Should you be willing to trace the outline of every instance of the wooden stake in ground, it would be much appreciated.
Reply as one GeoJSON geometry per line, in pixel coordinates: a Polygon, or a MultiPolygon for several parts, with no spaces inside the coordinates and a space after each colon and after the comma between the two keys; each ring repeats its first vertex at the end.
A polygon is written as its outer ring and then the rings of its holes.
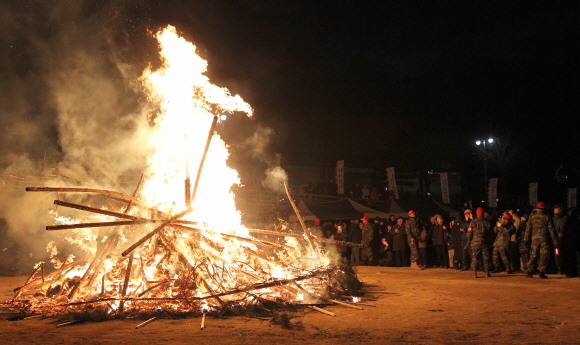
{"type": "Polygon", "coordinates": [[[204,330],[205,328],[205,322],[206,314],[207,313],[203,312],[201,323],[201,330],[204,330]]]}
{"type": "Polygon", "coordinates": [[[77,320],[73,321],[72,321],[60,324],[55,327],[58,328],[66,326],[75,324],[81,322],[77,320]]]}
{"type": "Polygon", "coordinates": [[[351,305],[337,300],[331,299],[328,300],[330,301],[337,304],[351,308],[360,310],[364,310],[362,309],[364,308],[358,307],[355,305],[351,305]]]}
{"type": "Polygon", "coordinates": [[[337,315],[333,313],[317,307],[315,306],[308,306],[308,308],[312,309],[321,313],[331,316],[335,316],[337,315]]]}
{"type": "Polygon", "coordinates": [[[304,234],[313,251],[319,255],[320,257],[320,253],[317,246],[315,246],[315,245],[309,230],[306,226],[302,217],[293,199],[287,183],[284,183],[285,190],[291,204],[299,220],[304,232],[304,234]]]}
{"type": "Polygon", "coordinates": [[[135,327],[137,329],[141,328],[156,320],[157,318],[158,317],[154,317],[140,324],[135,327]]]}

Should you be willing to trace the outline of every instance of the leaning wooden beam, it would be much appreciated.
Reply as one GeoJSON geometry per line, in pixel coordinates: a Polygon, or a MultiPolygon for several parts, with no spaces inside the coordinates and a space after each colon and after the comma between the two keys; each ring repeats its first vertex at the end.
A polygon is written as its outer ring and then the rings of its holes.
{"type": "Polygon", "coordinates": [[[312,309],[321,313],[331,316],[335,316],[337,315],[333,313],[317,307],[315,306],[308,306],[308,308],[312,309]]]}
{"type": "Polygon", "coordinates": [[[154,321],[158,318],[156,317],[154,317],[140,324],[135,327],[137,329],[141,328],[154,321]]]}
{"type": "MultiPolygon", "coordinates": [[[[90,287],[96,279],[98,273],[101,269],[105,262],[105,261],[102,256],[100,261],[99,259],[99,262],[94,271],[95,272],[91,277],[86,285],[90,287]]],[[[103,278],[105,275],[107,274],[103,274],[103,278]]],[[[104,278],[103,281],[104,283],[104,278]]]]}
{"type": "MultiPolygon", "coordinates": [[[[30,282],[41,268],[43,264],[43,262],[41,262],[35,269],[33,272],[26,281],[24,285],[25,286],[30,283],[30,282]]],[[[13,298],[13,300],[14,300],[19,297],[23,290],[21,289],[19,290],[18,290],[13,298]]],[[[42,278],[43,282],[44,280],[44,275],[42,278]]]]}
{"type": "Polygon", "coordinates": [[[63,201],[59,200],[54,200],[54,204],[60,206],[72,208],[91,212],[125,219],[135,220],[139,217],[132,216],[124,213],[115,212],[86,206],[78,204],[63,201]]]}
{"type": "Polygon", "coordinates": [[[139,240],[131,246],[125,250],[122,254],[123,257],[127,256],[130,253],[135,249],[151,238],[161,230],[174,221],[177,220],[193,211],[193,207],[189,207],[179,214],[176,215],[165,221],[160,225],[156,228],[144,236],[139,240]]]}
{"type": "MultiPolygon", "coordinates": [[[[115,226],[134,225],[153,223],[161,223],[165,220],[142,219],[138,218],[140,219],[125,221],[102,222],[88,223],[83,223],[69,224],[49,226],[45,227],[47,231],[51,231],[83,228],[115,226]]],[[[198,222],[188,221],[174,221],[178,224],[196,225],[198,222]]]]}
{"type": "Polygon", "coordinates": [[[85,228],[102,227],[117,226],[130,225],[134,225],[152,223],[160,223],[164,221],[160,220],[131,220],[129,221],[121,221],[105,222],[85,223],[69,224],[50,226],[46,226],[46,230],[49,231],[63,230],[85,228]]]}
{"type": "Polygon", "coordinates": [[[93,193],[98,194],[111,195],[116,196],[128,201],[133,201],[139,204],[142,204],[139,200],[126,194],[107,190],[86,188],[69,188],[61,187],[63,188],[57,187],[58,188],[52,187],[27,187],[25,191],[32,192],[70,192],[93,193]]]}
{"type": "Polygon", "coordinates": [[[309,230],[306,226],[303,217],[301,216],[299,211],[293,199],[289,188],[287,184],[288,183],[284,183],[285,190],[289,200],[299,220],[304,232],[304,234],[313,251],[320,256],[320,252],[317,246],[315,246],[315,245],[309,230]]]}
{"type": "Polygon", "coordinates": [[[96,253],[94,258],[89,267],[85,272],[78,284],[71,290],[68,296],[68,299],[71,300],[74,298],[79,289],[84,283],[95,266],[99,264],[101,259],[107,252],[114,242],[116,243],[117,235],[116,233],[110,236],[101,250],[96,253]]]}
{"type": "MultiPolygon", "coordinates": [[[[125,277],[123,287],[121,294],[121,297],[125,297],[130,279],[133,262],[134,255],[130,255],[128,260],[125,277]]],[[[119,312],[122,313],[124,309],[124,301],[121,301],[119,308],[119,312]]]]}
{"type": "Polygon", "coordinates": [[[331,299],[328,300],[330,301],[337,304],[351,308],[360,310],[364,310],[362,309],[364,308],[358,307],[355,305],[348,304],[337,300],[331,299]]]}
{"type": "MultiPolygon", "coordinates": [[[[55,276],[66,270],[79,264],[89,259],[92,255],[93,254],[89,254],[68,264],[63,265],[62,267],[50,273],[44,277],[45,280],[49,280],[53,278],[55,276]]],[[[20,291],[24,291],[27,287],[38,285],[36,284],[42,283],[42,279],[39,277],[22,286],[14,289],[14,292],[20,291]]]]}
{"type": "Polygon", "coordinates": [[[193,204],[195,200],[197,189],[198,187],[201,174],[207,154],[211,140],[214,134],[217,123],[218,117],[214,116],[208,135],[208,136],[205,147],[203,152],[202,157],[197,173],[196,179],[193,188],[192,197],[191,195],[190,203],[193,204]]]}

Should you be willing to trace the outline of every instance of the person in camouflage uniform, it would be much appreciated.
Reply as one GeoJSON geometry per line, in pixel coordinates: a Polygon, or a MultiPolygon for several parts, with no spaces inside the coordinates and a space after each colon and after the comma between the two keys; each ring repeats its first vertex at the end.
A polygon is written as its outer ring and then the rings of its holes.
{"type": "Polygon", "coordinates": [[[540,271],[539,276],[542,279],[546,279],[545,271],[549,262],[551,248],[549,242],[549,237],[551,237],[553,245],[556,247],[558,246],[558,238],[556,235],[554,226],[549,216],[545,211],[545,206],[543,202],[539,202],[538,205],[537,211],[531,216],[527,224],[524,240],[528,244],[531,240],[530,254],[530,258],[527,266],[528,270],[527,277],[531,279],[536,268],[540,271]]]}
{"type": "Polygon", "coordinates": [[[507,213],[502,216],[502,221],[498,221],[495,227],[494,226],[494,231],[497,235],[494,243],[493,254],[493,263],[495,267],[494,273],[499,273],[500,261],[500,256],[508,274],[512,274],[511,264],[508,259],[508,255],[509,243],[512,235],[515,234],[516,230],[514,223],[512,222],[512,218],[511,214],[507,213]]]}
{"type": "Polygon", "coordinates": [[[361,220],[362,220],[362,237],[361,244],[363,244],[362,255],[362,260],[368,265],[372,265],[372,253],[371,242],[373,238],[373,225],[369,222],[370,218],[368,216],[364,216],[361,220]]]}
{"type": "Polygon", "coordinates": [[[527,225],[528,219],[528,215],[524,213],[520,219],[520,225],[517,231],[516,239],[519,244],[519,251],[521,264],[520,265],[522,274],[527,272],[527,264],[529,260],[529,249],[528,245],[524,241],[525,230],[527,225]]]}
{"type": "Polygon", "coordinates": [[[418,259],[418,246],[420,238],[420,225],[416,219],[416,214],[412,209],[408,213],[409,217],[405,223],[405,229],[407,236],[408,243],[411,251],[411,255],[410,260],[412,269],[420,269],[417,263],[418,259]]]}
{"type": "Polygon", "coordinates": [[[491,230],[491,226],[488,220],[483,217],[483,208],[479,207],[476,211],[476,217],[470,224],[468,231],[469,243],[470,241],[472,255],[471,268],[474,272],[476,279],[477,277],[477,273],[479,258],[481,255],[483,258],[483,263],[486,276],[490,278],[489,267],[489,254],[488,247],[486,240],[488,237],[491,230]]]}

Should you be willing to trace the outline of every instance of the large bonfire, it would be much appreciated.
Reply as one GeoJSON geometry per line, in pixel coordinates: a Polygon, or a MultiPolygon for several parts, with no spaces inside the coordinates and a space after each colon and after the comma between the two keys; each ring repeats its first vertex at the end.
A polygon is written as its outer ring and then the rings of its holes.
{"type": "MultiPolygon", "coordinates": [[[[297,304],[308,298],[314,301],[328,300],[333,293],[346,291],[341,278],[346,273],[333,263],[319,245],[320,240],[312,237],[302,221],[304,234],[276,233],[245,228],[241,223],[241,215],[236,209],[230,187],[239,181],[237,172],[226,166],[228,148],[215,132],[218,114],[240,112],[252,117],[252,108],[238,96],[231,96],[227,89],[214,86],[204,74],[208,64],[196,54],[195,46],[178,36],[173,27],[168,27],[157,34],[163,66],[156,71],[146,70],[142,79],[150,94],[150,100],[159,104],[161,109],[155,120],[155,129],[150,139],[151,154],[148,158],[148,166],[133,194],[98,189],[33,187],[27,191],[58,192],[61,197],[69,200],[54,200],[57,205],[81,210],[74,219],[55,216],[58,225],[48,226],[47,230],[66,232],[70,242],[79,244],[82,255],[68,255],[64,261],[53,261],[54,269],[40,262],[31,277],[16,293],[11,305],[29,314],[36,313],[51,316],[90,310],[99,311],[108,316],[163,312],[197,314],[208,311],[239,310],[248,307],[297,304]],[[109,199],[109,208],[97,208],[70,202],[70,198],[78,193],[109,199]],[[268,234],[268,240],[249,236],[259,232],[268,234]],[[30,290],[36,293],[22,293],[30,290]]],[[[49,244],[55,258],[55,245],[49,244]]]]}

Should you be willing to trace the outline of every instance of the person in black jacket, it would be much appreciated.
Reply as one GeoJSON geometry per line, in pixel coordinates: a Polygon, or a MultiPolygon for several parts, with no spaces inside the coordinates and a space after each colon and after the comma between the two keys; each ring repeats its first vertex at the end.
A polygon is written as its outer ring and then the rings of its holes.
{"type": "Polygon", "coordinates": [[[391,228],[392,240],[392,247],[395,265],[397,267],[404,267],[408,266],[407,243],[407,235],[405,230],[405,226],[403,223],[404,219],[400,216],[397,220],[397,224],[391,228]]]}
{"type": "Polygon", "coordinates": [[[434,216],[434,223],[432,229],[432,242],[435,249],[436,256],[435,260],[437,267],[442,268],[449,268],[448,256],[446,242],[446,238],[447,226],[443,224],[443,217],[438,214],[434,216]]]}
{"type": "MultiPolygon", "coordinates": [[[[358,219],[351,220],[351,227],[348,236],[348,242],[357,244],[361,244],[362,236],[362,228],[360,227],[360,223],[358,219]]],[[[360,248],[352,246],[351,253],[350,262],[351,266],[356,266],[360,265],[360,248]]]]}
{"type": "Polygon", "coordinates": [[[373,232],[372,239],[370,242],[372,253],[372,262],[369,264],[373,266],[377,266],[382,255],[381,246],[381,241],[383,237],[381,230],[381,222],[380,217],[376,216],[372,225],[373,232]]]}
{"type": "Polygon", "coordinates": [[[450,223],[450,227],[451,231],[450,234],[451,242],[453,250],[453,263],[452,267],[455,269],[460,269],[462,260],[463,260],[462,255],[462,237],[461,239],[462,234],[460,224],[456,219],[450,223]]]}

